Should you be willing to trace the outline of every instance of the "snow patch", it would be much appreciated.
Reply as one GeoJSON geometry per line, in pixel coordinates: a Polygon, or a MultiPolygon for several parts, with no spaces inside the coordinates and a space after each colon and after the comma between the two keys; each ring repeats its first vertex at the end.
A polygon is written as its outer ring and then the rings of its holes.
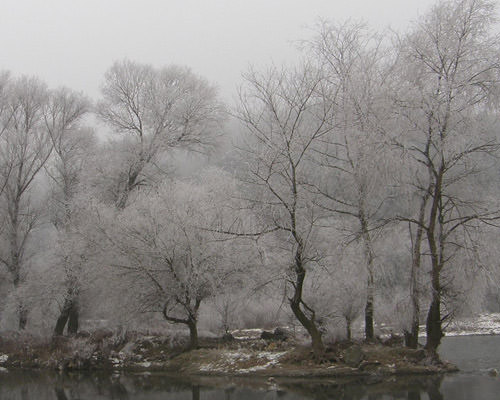
{"type": "Polygon", "coordinates": [[[256,371],[260,370],[264,370],[273,366],[275,366],[279,363],[279,359],[287,352],[270,353],[272,352],[263,352],[259,354],[257,358],[262,359],[264,359],[268,362],[265,364],[256,366],[244,369],[239,369],[238,372],[243,373],[247,373],[256,371]]]}
{"type": "Polygon", "coordinates": [[[482,335],[500,335],[500,313],[493,313],[491,314],[480,314],[476,317],[468,318],[464,318],[453,322],[446,328],[446,336],[482,335]]]}
{"type": "Polygon", "coordinates": [[[141,367],[148,368],[151,366],[151,362],[147,361],[142,362],[136,363],[136,365],[141,367]]]}
{"type": "Polygon", "coordinates": [[[0,364],[2,364],[6,362],[7,362],[7,361],[9,357],[10,356],[3,354],[5,355],[0,355],[0,364]]]}
{"type": "Polygon", "coordinates": [[[222,372],[247,373],[266,369],[275,366],[279,364],[279,359],[288,352],[285,351],[281,352],[271,352],[267,351],[254,353],[255,352],[231,351],[227,351],[222,353],[221,352],[219,359],[216,361],[200,365],[199,370],[203,372],[222,372]],[[248,365],[254,365],[249,367],[248,365]]]}

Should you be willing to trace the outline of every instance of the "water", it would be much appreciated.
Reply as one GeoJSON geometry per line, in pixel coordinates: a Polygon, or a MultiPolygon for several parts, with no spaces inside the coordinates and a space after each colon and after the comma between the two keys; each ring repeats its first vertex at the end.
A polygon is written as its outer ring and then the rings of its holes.
{"type": "Polygon", "coordinates": [[[500,400],[500,377],[490,377],[487,372],[492,368],[500,369],[500,336],[445,337],[441,350],[441,356],[455,363],[461,368],[462,372],[443,376],[394,377],[384,380],[378,378],[366,379],[353,378],[340,381],[328,380],[293,380],[279,381],[279,387],[262,379],[201,378],[194,381],[179,377],[174,378],[160,374],[62,374],[44,371],[20,371],[0,372],[0,400],[156,400],[216,400],[269,400],[273,399],[290,400],[305,399],[376,400],[500,400]]]}

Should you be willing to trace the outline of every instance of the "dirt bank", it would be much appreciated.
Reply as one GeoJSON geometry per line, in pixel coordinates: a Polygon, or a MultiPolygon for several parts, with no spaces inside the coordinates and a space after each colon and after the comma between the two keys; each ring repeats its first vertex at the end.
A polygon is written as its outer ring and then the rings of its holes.
{"type": "Polygon", "coordinates": [[[160,371],[202,376],[243,376],[308,378],[315,377],[382,376],[412,374],[432,374],[457,371],[457,367],[429,356],[424,349],[411,350],[396,344],[343,342],[330,345],[321,359],[314,358],[310,348],[298,344],[291,338],[277,338],[211,339],[202,340],[198,349],[186,351],[185,344],[178,338],[132,334],[117,336],[105,331],[98,331],[91,334],[68,338],[45,339],[32,336],[15,334],[0,334],[0,369],[7,370],[11,368],[44,368],[62,370],[93,370],[104,369],[130,371],[160,371]]]}

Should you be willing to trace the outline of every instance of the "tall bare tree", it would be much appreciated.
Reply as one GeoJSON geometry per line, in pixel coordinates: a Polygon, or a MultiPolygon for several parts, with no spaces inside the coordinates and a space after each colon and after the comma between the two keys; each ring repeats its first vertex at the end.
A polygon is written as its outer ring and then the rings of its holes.
{"type": "Polygon", "coordinates": [[[127,144],[126,163],[116,184],[115,193],[117,207],[124,208],[130,192],[136,187],[147,182],[147,170],[153,168],[160,158],[176,147],[198,151],[205,151],[215,144],[216,139],[221,133],[221,123],[223,119],[223,107],[217,96],[216,88],[184,67],[171,66],[158,69],[151,66],[127,61],[116,62],[106,73],[102,90],[103,99],[98,104],[97,113],[101,120],[117,132],[123,134],[127,144]]]}
{"type": "Polygon", "coordinates": [[[315,235],[320,227],[318,211],[312,195],[307,186],[314,169],[312,162],[316,148],[322,146],[322,141],[332,128],[332,107],[323,101],[323,92],[328,85],[317,69],[308,64],[293,70],[280,70],[274,67],[263,73],[251,71],[245,75],[245,86],[241,89],[238,116],[248,130],[248,145],[243,153],[249,169],[244,179],[248,189],[247,197],[256,214],[261,217],[267,232],[272,232],[283,252],[283,260],[280,266],[284,269],[290,292],[288,298],[292,313],[311,337],[313,350],[316,356],[321,357],[324,347],[315,310],[307,303],[307,295],[304,291],[308,272],[320,260],[315,235]]]}
{"type": "MultiPolygon", "coordinates": [[[[88,167],[89,153],[94,146],[93,133],[88,129],[82,129],[79,124],[90,107],[90,102],[82,95],[63,88],[51,91],[49,100],[44,108],[44,122],[53,146],[53,157],[47,164],[45,169],[52,182],[52,221],[63,241],[68,240],[68,236],[74,234],[78,224],[75,216],[74,203],[75,197],[80,189],[82,175],[88,167]]],[[[63,285],[65,293],[60,306],[60,312],[54,331],[54,335],[62,335],[67,322],[68,324],[68,333],[74,334],[78,331],[79,311],[78,300],[80,291],[79,268],[82,264],[81,260],[73,262],[79,256],[67,254],[59,259],[65,278],[63,285]]]]}
{"type": "MultiPolygon", "coordinates": [[[[411,184],[420,200],[413,215],[400,218],[414,224],[417,228],[417,240],[419,234],[425,237],[431,262],[430,281],[431,300],[426,323],[427,339],[426,346],[431,352],[435,352],[443,336],[443,322],[449,315],[450,310],[442,310],[446,286],[442,279],[443,274],[448,272],[469,244],[472,230],[482,223],[488,223],[497,218],[498,205],[490,203],[480,192],[464,189],[472,186],[482,174],[486,156],[495,154],[498,149],[497,140],[489,123],[491,110],[490,105],[497,100],[500,67],[498,46],[499,38],[491,34],[494,17],[494,3],[486,0],[455,0],[438,2],[431,11],[418,21],[413,30],[402,40],[399,55],[399,73],[402,78],[398,83],[395,108],[401,121],[406,121],[405,134],[398,138],[404,152],[413,158],[415,168],[411,184]]],[[[415,258],[419,256],[419,249],[415,248],[415,258]]]]}
{"type": "Polygon", "coordinates": [[[245,269],[249,259],[247,244],[239,245],[215,232],[228,190],[231,186],[223,182],[221,171],[211,171],[218,176],[203,174],[205,183],[180,181],[160,187],[158,193],[150,193],[139,196],[136,201],[125,209],[111,213],[111,218],[102,225],[102,234],[99,246],[103,246],[109,257],[104,259],[116,273],[118,278],[130,283],[129,298],[134,298],[139,312],[161,313],[167,322],[187,325],[190,333],[190,348],[198,347],[198,317],[201,304],[208,299],[216,296],[229,286],[240,272],[245,269]]]}
{"type": "MultiPolygon", "coordinates": [[[[339,25],[323,22],[319,27],[316,37],[306,44],[319,64],[331,89],[326,92],[325,103],[331,104],[335,111],[335,129],[323,139],[324,145],[318,151],[316,159],[319,166],[327,169],[318,175],[318,181],[310,188],[322,197],[320,203],[322,207],[332,213],[335,218],[351,219],[355,226],[346,229],[351,241],[358,241],[363,245],[366,271],[365,334],[367,340],[374,340],[374,309],[376,256],[374,243],[376,230],[381,224],[382,206],[387,193],[387,172],[389,167],[387,162],[384,129],[384,117],[388,112],[386,105],[384,87],[388,77],[384,62],[385,57],[381,36],[374,34],[364,24],[349,22],[339,25]]],[[[338,223],[339,227],[347,228],[345,223],[338,223]]]]}
{"type": "MultiPolygon", "coordinates": [[[[8,270],[12,279],[12,283],[16,289],[23,280],[25,261],[25,255],[29,237],[38,220],[40,213],[30,195],[30,191],[36,178],[49,158],[52,150],[52,145],[48,132],[44,126],[43,111],[49,95],[45,85],[35,78],[21,77],[11,82],[8,88],[7,106],[9,117],[2,121],[1,155],[4,165],[8,165],[8,176],[4,176],[5,186],[2,198],[4,215],[5,220],[2,235],[2,249],[0,255],[0,261],[8,270]]],[[[27,310],[21,302],[19,306],[19,328],[23,330],[27,322],[27,310]]]]}

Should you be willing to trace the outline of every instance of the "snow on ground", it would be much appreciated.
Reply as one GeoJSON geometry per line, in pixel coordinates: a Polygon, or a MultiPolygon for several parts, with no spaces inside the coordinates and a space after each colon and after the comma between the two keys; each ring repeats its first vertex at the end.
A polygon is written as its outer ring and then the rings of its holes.
{"type": "Polygon", "coordinates": [[[281,352],[271,352],[267,351],[255,352],[242,349],[238,351],[231,351],[229,350],[221,352],[217,360],[200,365],[199,370],[205,372],[220,372],[247,373],[262,370],[275,366],[279,364],[279,359],[288,352],[285,351],[281,352]]]}
{"type": "Polygon", "coordinates": [[[257,328],[253,329],[240,329],[232,331],[231,333],[235,339],[244,340],[256,339],[260,338],[261,335],[263,331],[263,329],[257,328]]]}
{"type": "Polygon", "coordinates": [[[500,313],[494,313],[490,314],[480,314],[474,317],[462,318],[452,322],[446,327],[446,336],[482,335],[500,335],[500,313]]]}

